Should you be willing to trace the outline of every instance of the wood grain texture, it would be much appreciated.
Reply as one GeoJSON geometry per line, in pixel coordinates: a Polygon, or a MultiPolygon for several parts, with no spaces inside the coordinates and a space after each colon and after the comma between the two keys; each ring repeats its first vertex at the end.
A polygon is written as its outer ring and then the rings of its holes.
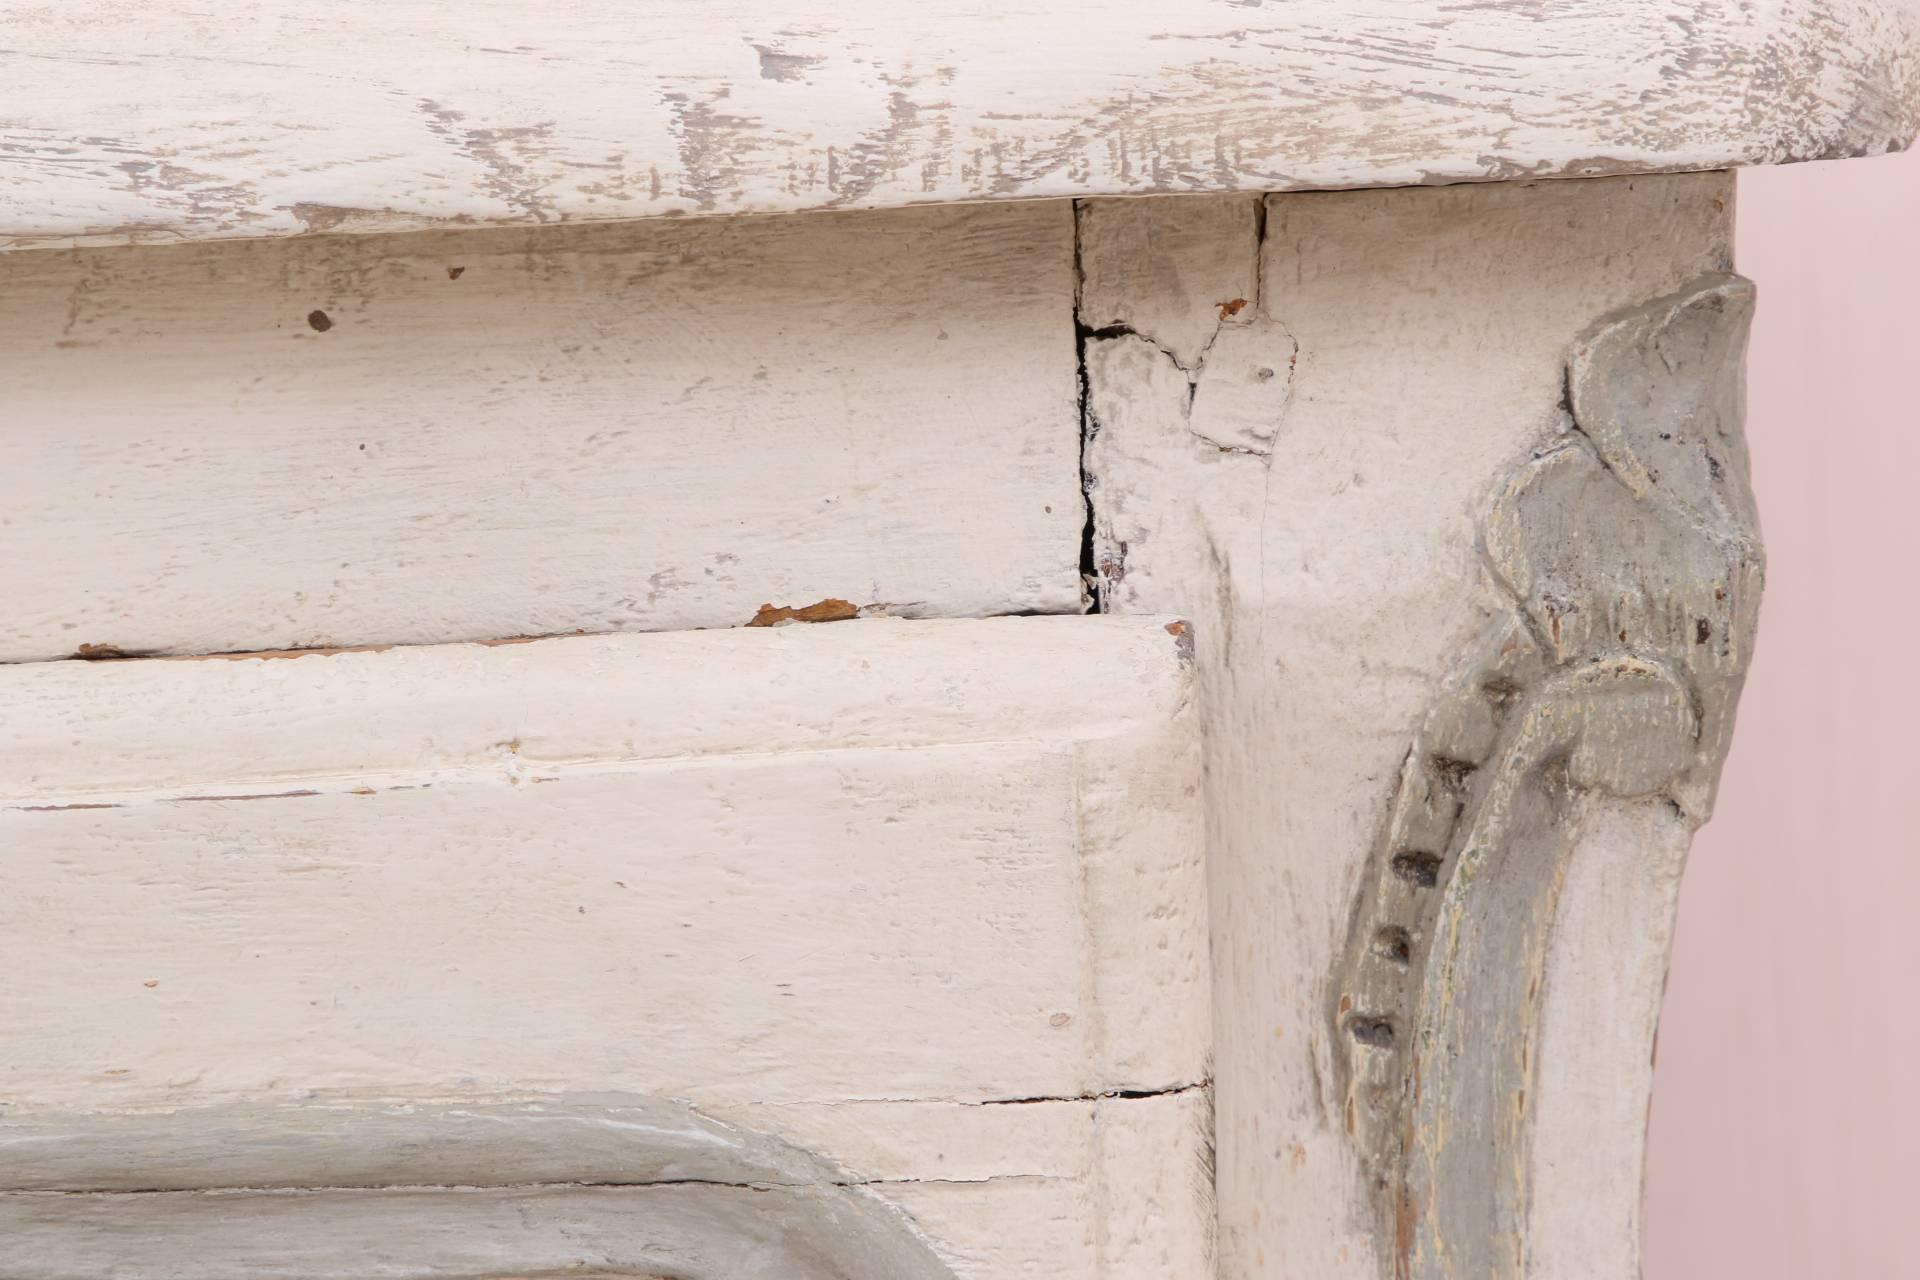
{"type": "MultiPolygon", "coordinates": [[[[1111,611],[1177,611],[1194,619],[1206,739],[1215,975],[1221,1276],[1233,1280],[1297,1274],[1337,1280],[1391,1276],[1396,1240],[1376,1229],[1375,1186],[1349,1138],[1338,1069],[1347,1037],[1334,1031],[1335,986],[1358,893],[1414,732],[1461,657],[1512,599],[1488,585],[1476,523],[1527,450],[1568,427],[1561,408],[1569,350],[1596,319],[1727,268],[1732,186],[1726,174],[1415,190],[1229,197],[1207,217],[1228,230],[1148,278],[1172,282],[1132,301],[1127,326],[1087,338],[1090,478],[1100,596],[1111,611]],[[1232,278],[1221,260],[1257,242],[1259,296],[1227,314],[1213,282],[1232,278]],[[1190,334],[1201,319],[1218,327],[1195,363],[1157,335],[1190,334]]],[[[1530,1101],[1542,1158],[1564,1163],[1601,1122],[1582,1099],[1612,1090],[1594,1164],[1541,1179],[1530,1222],[1547,1275],[1615,1280],[1631,1259],[1642,1127],[1613,1123],[1646,1096],[1648,1043],[1659,988],[1648,976],[1668,928],[1682,827],[1658,799],[1597,824],[1595,861],[1561,885],[1557,910],[1569,933],[1550,947],[1537,1096],[1530,1101]],[[1641,920],[1646,936],[1624,951],[1600,939],[1623,916],[1641,920]],[[1585,1250],[1581,1232],[1606,1233],[1607,1249],[1585,1250]]],[[[1112,257],[1087,240],[1149,202],[1119,202],[1082,211],[1083,263],[1112,257]]]]}
{"type": "Polygon", "coordinates": [[[947,0],[905,6],[808,0],[756,5],[669,0],[645,6],[540,4],[539,0],[349,0],[318,10],[286,0],[244,0],[213,15],[182,0],[157,0],[133,11],[114,0],[35,6],[15,0],[0,61],[0,247],[408,229],[451,222],[513,223],[877,206],[1043,196],[1370,186],[1707,168],[1875,153],[1904,146],[1920,121],[1914,13],[1910,0],[1774,0],[1739,6],[1660,0],[1548,0],[1451,6],[1363,0],[1173,0],[1161,4],[947,0]]]}
{"type": "Polygon", "coordinates": [[[8,396],[0,445],[0,504],[11,554],[0,560],[0,661],[89,653],[190,653],[744,625],[779,610],[948,616],[1080,609],[1071,210],[1056,203],[785,219],[491,231],[12,256],[0,261],[0,378],[8,396]]]}
{"type": "MultiPolygon", "coordinates": [[[[0,996],[10,1047],[2,1084],[11,1119],[33,1127],[75,1112],[131,1116],[212,1103],[339,1105],[357,1098],[476,1105],[564,1090],[604,1090],[691,1101],[704,1115],[797,1143],[908,1214],[958,1275],[979,1279],[1196,1275],[1211,1241],[1208,987],[1197,728],[1186,648],[1165,619],[1029,618],[946,623],[897,620],[278,657],[16,664],[0,670],[11,739],[1,769],[0,964],[21,977],[0,996]]],[[[98,1172],[22,1174],[0,1130],[15,1186],[98,1185],[98,1172]]],[[[607,1162],[588,1145],[538,1156],[543,1179],[577,1155],[582,1181],[607,1162]]],[[[45,1222],[13,1202],[14,1241],[45,1222]]],[[[221,1265],[254,1266],[243,1239],[221,1265]]],[[[181,1167],[144,1187],[193,1180],[181,1167]]],[[[434,1179],[462,1160],[443,1149],[434,1179]]]]}

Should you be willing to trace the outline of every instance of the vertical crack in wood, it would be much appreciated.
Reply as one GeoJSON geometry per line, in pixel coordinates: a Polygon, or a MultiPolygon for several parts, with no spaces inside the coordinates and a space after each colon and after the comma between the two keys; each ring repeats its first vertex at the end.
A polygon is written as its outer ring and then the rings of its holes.
{"type": "Polygon", "coordinates": [[[1095,553],[1096,539],[1095,480],[1088,466],[1089,447],[1097,426],[1090,407],[1091,391],[1087,360],[1088,342],[1094,331],[1088,326],[1083,307],[1086,277],[1082,231],[1085,202],[1076,200],[1072,204],[1073,293],[1079,444],[1079,481],[1084,510],[1079,557],[1083,612],[1097,614],[1105,611],[1095,553]]]}
{"type": "Polygon", "coordinates": [[[1603,319],[1576,343],[1567,363],[1566,431],[1522,462],[1481,520],[1483,562],[1511,606],[1493,621],[1430,708],[1404,761],[1335,979],[1332,1017],[1344,1073],[1337,1119],[1358,1147],[1396,1280],[1527,1275],[1528,1217],[1537,1182],[1528,1162],[1537,1117],[1540,1017],[1548,944],[1569,866],[1597,806],[1623,802],[1661,805],[1688,831],[1708,818],[1753,642],[1763,566],[1742,430],[1742,362],[1754,295],[1751,283],[1731,275],[1707,275],[1679,292],[1603,319]]]}
{"type": "Polygon", "coordinates": [[[1233,197],[1194,202],[1162,201],[1122,215],[1111,200],[1075,202],[1075,322],[1081,402],[1081,480],[1088,508],[1081,555],[1089,612],[1138,612],[1142,603],[1128,577],[1131,551],[1150,540],[1176,541],[1175,527],[1212,546],[1208,505],[1191,499],[1213,486],[1217,466],[1233,467],[1238,475],[1265,476],[1293,394],[1299,344],[1285,322],[1267,313],[1260,284],[1267,217],[1263,198],[1233,197]],[[1201,245],[1213,259],[1187,282],[1178,278],[1183,249],[1156,246],[1155,229],[1190,252],[1201,245]],[[1115,478],[1139,466],[1168,481],[1150,490],[1115,478]]]}

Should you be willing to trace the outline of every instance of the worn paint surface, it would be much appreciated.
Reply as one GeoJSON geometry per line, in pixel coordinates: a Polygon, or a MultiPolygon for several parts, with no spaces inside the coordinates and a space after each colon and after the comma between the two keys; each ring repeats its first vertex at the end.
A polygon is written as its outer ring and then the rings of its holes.
{"type": "MultiPolygon", "coordinates": [[[[908,1216],[960,1278],[1199,1275],[1211,1238],[1208,979],[1194,674],[1169,618],[1069,618],[909,622],[900,619],[238,659],[23,663],[0,667],[9,731],[0,747],[0,965],[20,978],[0,988],[9,1049],[0,1084],[9,1120],[32,1128],[86,1114],[127,1133],[181,1106],[384,1103],[462,1108],[563,1091],[614,1091],[667,1099],[814,1153],[908,1216]]],[[[9,1249],[30,1238],[52,1277],[61,1258],[98,1261],[141,1212],[219,1234],[218,1166],[249,1187],[300,1138],[274,1122],[215,1160],[157,1150],[138,1177],[181,1194],[123,1218],[102,1202],[62,1217],[9,1200],[9,1249]],[[57,1247],[71,1227],[92,1251],[57,1247]]],[[[534,1195],[529,1241],[619,1240],[620,1220],[717,1214],[695,1188],[652,1187],[534,1195]]],[[[359,1191],[296,1209],[264,1192],[254,1205],[290,1232],[343,1241],[415,1240],[453,1199],[414,1211],[359,1191]]],[[[611,1157],[593,1144],[515,1150],[544,1180],[595,1181],[611,1157]]],[[[48,1181],[137,1192],[96,1167],[10,1164],[23,1196],[48,1181]]],[[[456,1143],[406,1157],[428,1182],[472,1182],[456,1143]]],[[[516,1213],[517,1191],[475,1195],[444,1235],[516,1213]]],[[[347,1188],[393,1175],[335,1142],[328,1166],[347,1188]]],[[[234,1274],[258,1261],[257,1233],[220,1236],[234,1274]]],[[[462,1253],[423,1275],[475,1275],[462,1253]]]]}
{"type": "MultiPolygon", "coordinates": [[[[1703,355],[1674,336],[1582,348],[1571,395],[1585,440],[1546,454],[1502,497],[1515,457],[1559,431],[1567,346],[1592,318],[1725,269],[1728,180],[1708,175],[1419,191],[1175,198],[990,209],[23,254],[2,260],[12,346],[8,517],[36,549],[3,567],[11,659],[273,649],[256,659],[37,663],[0,673],[10,733],[0,736],[15,972],[12,1102],[25,1117],[303,1094],[462,1104],[585,1086],[667,1095],[818,1153],[911,1219],[957,1276],[1171,1277],[1211,1273],[1210,1048],[1218,1048],[1222,1276],[1369,1277],[1425,1228],[1418,1203],[1382,1233],[1366,1150],[1347,1136],[1341,1055],[1393,1036],[1390,1014],[1337,1022],[1336,974],[1409,735],[1525,595],[1575,661],[1593,638],[1558,586],[1587,562],[1529,558],[1526,529],[1633,491],[1638,382],[1591,375],[1651,350],[1645,385],[1703,355]],[[946,626],[852,621],[857,615],[1077,609],[1074,539],[1085,513],[1101,604],[1150,617],[946,626]],[[758,625],[768,630],[522,641],[545,632],[758,625]],[[1084,512],[1074,490],[1074,347],[1085,375],[1084,512]],[[1213,891],[1211,1031],[1200,853],[1203,815],[1213,891]]],[[[1520,1168],[1460,1167],[1462,1187],[1524,1186],[1528,1275],[1630,1274],[1645,1062],[1674,875],[1707,794],[1684,751],[1622,776],[1604,749],[1581,777],[1581,829],[1548,893],[1520,1168]]],[[[1667,661],[1629,653],[1540,703],[1655,740],[1718,732],[1724,711],[1672,699],[1667,661]]],[[[473,1219],[614,1224],[689,1189],[613,1187],[599,1209],[479,1197],[473,1219]]],[[[1725,551],[1708,520],[1627,522],[1646,561],[1697,570],[1725,551]]],[[[395,1233],[427,1218],[347,1189],[287,1231],[395,1233]]],[[[1737,615],[1633,615],[1645,633],[1736,636],[1737,615]]],[[[217,1197],[183,1185],[141,1211],[218,1228],[217,1197]]],[[[822,63],[771,44],[754,56],[767,86],[806,85],[822,63]]],[[[300,205],[313,231],[386,230],[409,219],[300,205]]],[[[1365,934],[1371,954],[1414,962],[1416,925],[1388,921],[1365,934]]],[[[1109,178],[1072,163],[985,194],[1020,195],[1109,178]]],[[[1395,883],[1454,893],[1445,857],[1396,863],[1395,883]]],[[[565,220],[569,210],[529,185],[500,220],[565,220]]],[[[1464,745],[1427,783],[1438,809],[1472,762],[1464,745]]],[[[1301,175],[1232,170],[1222,185],[1318,185],[1301,175]]],[[[1210,183],[1164,165],[1128,190],[1210,183]]],[[[894,202],[886,179],[839,203],[894,202]]],[[[1513,774],[1538,799],[1539,761],[1513,774]]]]}
{"type": "Polygon", "coordinates": [[[1070,209],[1060,203],[776,219],[482,231],[0,257],[0,383],[6,387],[0,490],[10,554],[0,558],[0,661],[453,641],[543,634],[745,626],[768,604],[930,617],[1080,610],[1070,209]]]}
{"type": "MultiPolygon", "coordinates": [[[[1727,270],[1731,183],[1725,174],[1223,199],[1185,216],[1180,201],[1086,202],[1080,212],[1082,342],[1088,379],[1086,464],[1097,593],[1111,612],[1173,611],[1193,619],[1206,739],[1219,1154],[1220,1274],[1230,1280],[1301,1274],[1325,1280],[1370,1280],[1392,1272],[1395,1240],[1362,1148],[1346,1130],[1344,1073],[1350,1053],[1392,1033],[1378,1018],[1335,1021],[1356,901],[1378,867],[1381,815],[1421,725],[1467,654],[1480,654],[1517,605],[1487,570],[1480,535],[1483,513],[1535,503],[1544,489],[1501,498],[1517,458],[1563,434],[1569,352],[1597,319],[1727,270]],[[1150,241],[1166,255],[1144,268],[1129,247],[1150,241]],[[1156,230],[1186,216],[1186,236],[1156,230]]],[[[1526,1174],[1535,1275],[1616,1280],[1636,1265],[1640,1121],[1673,886],[1688,827],[1656,800],[1595,806],[1559,892],[1542,985],[1536,1079],[1528,1101],[1536,1158],[1554,1167],[1526,1174]]],[[[1551,709],[1595,705],[1595,720],[1686,728],[1658,674],[1625,674],[1589,699],[1567,688],[1551,709]]],[[[1632,635],[1686,636],[1684,663],[1710,660],[1693,642],[1701,616],[1743,656],[1747,597],[1670,620],[1662,607],[1622,619],[1632,635]]],[[[1692,523],[1647,517],[1620,539],[1570,540],[1600,565],[1693,549],[1692,523]]],[[[1387,851],[1389,888],[1438,895],[1453,864],[1412,845],[1387,851]]],[[[1575,385],[1594,436],[1644,428],[1647,406],[1606,396],[1599,380],[1575,385]]],[[[1414,921],[1381,919],[1363,941],[1384,966],[1415,954],[1414,921]]],[[[1405,790],[1408,815],[1450,811],[1451,762],[1405,790]]],[[[1680,343],[1681,325],[1655,351],[1720,375],[1738,363],[1680,343]]],[[[1640,503],[1593,464],[1590,487],[1619,519],[1640,503]]],[[[1712,561],[1719,526],[1702,516],[1688,573],[1712,561]]],[[[1615,391],[1681,388],[1658,361],[1615,391]]],[[[1592,609],[1561,617],[1562,636],[1583,644],[1592,609]]],[[[1627,359],[1593,345],[1575,373],[1627,359]]],[[[1448,750],[1467,753],[1475,724],[1462,724],[1448,750]]],[[[1462,975],[1498,986],[1469,957],[1462,975]]],[[[1677,394],[1656,412],[1680,417],[1677,394]]],[[[1549,557],[1544,578],[1568,572],[1549,557]]]]}
{"type": "Polygon", "coordinates": [[[935,0],[909,5],[803,0],[751,5],[659,0],[644,9],[520,0],[341,0],[322,11],[287,0],[243,0],[212,16],[184,0],[151,0],[133,18],[115,0],[72,0],[57,6],[12,5],[0,65],[0,247],[401,230],[421,226],[798,210],[1027,197],[1369,186],[1680,170],[1877,153],[1906,145],[1920,120],[1914,13],[1909,0],[1774,0],[1757,6],[1604,0],[1441,6],[1345,0],[1187,0],[1117,5],[1089,0],[935,0]]]}
{"type": "MultiPolygon", "coordinates": [[[[1754,640],[1762,566],[1742,428],[1742,366],[1753,288],[1735,276],[1709,276],[1675,294],[1607,319],[1576,345],[1568,366],[1569,420],[1517,470],[1482,524],[1489,573],[1512,603],[1471,650],[1415,737],[1357,910],[1332,1017],[1348,1042],[1339,1107],[1376,1189],[1382,1233],[1395,1240],[1394,1275],[1424,1279],[1562,1274],[1534,1268],[1530,1210],[1582,1175],[1530,1161],[1543,1058],[1539,1026],[1559,898],[1592,808],[1612,802],[1636,802],[1688,830],[1707,819],[1754,640]]],[[[1660,913],[1671,884],[1663,880],[1617,888],[1660,913]]],[[[1596,1023],[1596,1038],[1620,1030],[1596,1023]]]]}

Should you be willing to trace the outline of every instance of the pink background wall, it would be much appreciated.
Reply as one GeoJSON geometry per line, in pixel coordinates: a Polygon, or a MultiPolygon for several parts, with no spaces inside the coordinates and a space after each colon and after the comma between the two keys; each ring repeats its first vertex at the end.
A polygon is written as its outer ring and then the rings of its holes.
{"type": "Polygon", "coordinates": [[[1749,367],[1749,432],[1770,564],[1761,636],[1715,818],[1696,842],[1683,893],[1679,934],[1658,1049],[1648,1195],[1648,1280],[1870,1280],[1920,1276],[1920,1248],[1911,1237],[1920,1185],[1920,881],[1920,638],[1912,595],[1920,584],[1920,153],[1880,159],[1751,171],[1739,177],[1738,268],[1761,288],[1749,367]]]}

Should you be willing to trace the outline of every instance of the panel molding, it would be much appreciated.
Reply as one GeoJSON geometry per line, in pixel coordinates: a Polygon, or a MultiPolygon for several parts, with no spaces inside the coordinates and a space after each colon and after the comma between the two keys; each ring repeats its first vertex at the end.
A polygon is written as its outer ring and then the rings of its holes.
{"type": "Polygon", "coordinates": [[[867,1194],[825,1162],[770,1136],[719,1123],[680,1103],[641,1097],[561,1097],[507,1103],[398,1105],[340,1099],[295,1105],[190,1108],[158,1114],[0,1120],[0,1222],[11,1280],[67,1280],[72,1277],[325,1280],[374,1274],[410,1280],[476,1275],[609,1274],[670,1275],[702,1280],[952,1280],[953,1275],[902,1214],[867,1194]]]}

